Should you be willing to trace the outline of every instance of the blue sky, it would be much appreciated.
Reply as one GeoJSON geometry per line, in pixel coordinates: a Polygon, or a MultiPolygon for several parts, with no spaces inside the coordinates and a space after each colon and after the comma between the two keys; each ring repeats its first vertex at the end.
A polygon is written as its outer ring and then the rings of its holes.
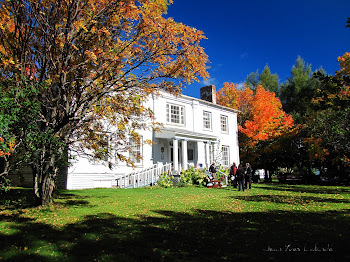
{"type": "Polygon", "coordinates": [[[196,28],[203,31],[208,39],[202,41],[202,45],[209,57],[210,62],[209,67],[210,79],[189,85],[182,91],[185,95],[199,97],[199,88],[209,84],[215,84],[217,89],[221,88],[224,82],[242,83],[248,74],[257,70],[261,73],[265,65],[269,66],[272,73],[277,73],[282,84],[290,75],[291,69],[299,55],[304,59],[306,63],[311,64],[313,70],[323,67],[329,75],[339,69],[337,58],[346,52],[350,52],[350,28],[345,27],[347,19],[350,15],[350,0],[215,0],[175,0],[169,7],[167,16],[172,17],[177,21],[196,28]]]}

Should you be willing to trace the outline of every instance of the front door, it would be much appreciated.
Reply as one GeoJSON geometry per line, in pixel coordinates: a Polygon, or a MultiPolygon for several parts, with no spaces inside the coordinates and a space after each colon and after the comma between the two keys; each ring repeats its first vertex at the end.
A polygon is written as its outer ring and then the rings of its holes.
{"type": "MultiPolygon", "coordinates": [[[[174,161],[173,152],[173,147],[170,147],[170,161],[173,162],[174,161]]],[[[181,151],[180,153],[180,148],[178,148],[178,162],[180,163],[181,156],[180,155],[181,151]]]]}

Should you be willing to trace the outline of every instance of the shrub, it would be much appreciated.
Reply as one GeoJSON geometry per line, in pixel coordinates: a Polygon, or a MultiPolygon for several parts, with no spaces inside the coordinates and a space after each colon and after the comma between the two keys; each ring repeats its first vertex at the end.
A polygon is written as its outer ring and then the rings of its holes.
{"type": "Polygon", "coordinates": [[[157,185],[160,187],[168,188],[173,186],[173,181],[174,177],[169,175],[168,173],[162,173],[159,177],[158,182],[157,180],[157,185]]]}
{"type": "Polygon", "coordinates": [[[188,186],[193,184],[192,179],[192,172],[188,170],[182,170],[181,173],[180,178],[180,182],[178,184],[179,188],[180,187],[188,186]]]}
{"type": "Polygon", "coordinates": [[[207,177],[205,173],[205,170],[197,169],[193,168],[195,167],[190,167],[190,168],[186,170],[182,170],[181,175],[181,179],[179,185],[179,186],[196,185],[203,185],[205,181],[206,183],[207,177]]]}

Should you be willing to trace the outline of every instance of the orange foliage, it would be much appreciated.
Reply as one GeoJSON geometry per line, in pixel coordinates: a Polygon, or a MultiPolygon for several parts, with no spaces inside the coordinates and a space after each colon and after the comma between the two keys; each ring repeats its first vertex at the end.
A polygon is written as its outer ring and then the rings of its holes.
{"type": "Polygon", "coordinates": [[[294,124],[292,117],[288,115],[283,111],[281,102],[275,95],[275,93],[267,91],[261,86],[258,86],[256,93],[253,99],[252,109],[251,114],[251,120],[247,120],[244,125],[240,127],[240,131],[248,136],[254,140],[265,140],[279,136],[286,131],[288,131],[294,124]]]}
{"type": "Polygon", "coordinates": [[[317,159],[321,161],[325,161],[327,156],[329,155],[329,151],[322,146],[322,138],[316,138],[312,136],[309,138],[305,138],[304,141],[309,145],[309,149],[308,151],[310,160],[312,160],[317,159]]]}
{"type": "Polygon", "coordinates": [[[350,75],[350,52],[346,52],[343,56],[339,57],[338,56],[338,61],[341,68],[337,73],[337,74],[346,75],[350,75]]]}
{"type": "Polygon", "coordinates": [[[2,149],[0,149],[0,157],[9,156],[10,156],[12,151],[13,151],[15,147],[15,143],[12,141],[7,142],[3,139],[5,138],[0,137],[0,144],[2,149]]]}
{"type": "MultiPolygon", "coordinates": [[[[349,76],[350,74],[350,52],[346,52],[343,56],[339,57],[338,58],[339,64],[341,69],[340,70],[336,72],[336,74],[345,76],[349,76]]],[[[346,100],[350,99],[350,88],[347,82],[347,85],[343,85],[342,89],[339,94],[339,98],[343,100],[348,99],[346,100]]]]}
{"type": "Polygon", "coordinates": [[[238,116],[238,122],[240,125],[248,119],[251,113],[251,107],[253,100],[253,92],[251,89],[247,88],[241,91],[237,89],[237,84],[225,82],[223,88],[220,89],[217,94],[217,103],[224,106],[235,109],[240,111],[240,114],[238,116]]]}
{"type": "MultiPolygon", "coordinates": [[[[15,7],[8,3],[0,3],[0,36],[7,37],[6,41],[0,41],[0,65],[8,70],[16,69],[28,74],[28,64],[38,65],[38,61],[29,61],[38,54],[45,54],[49,51],[43,48],[50,49],[49,60],[55,63],[53,71],[46,71],[41,68],[37,68],[38,72],[45,72],[45,76],[50,75],[50,82],[59,82],[63,74],[68,76],[84,69],[87,73],[82,77],[94,79],[102,86],[114,76],[116,87],[130,81],[133,71],[144,74],[142,79],[151,80],[142,84],[151,86],[154,79],[177,78],[179,86],[193,81],[197,81],[199,77],[208,78],[207,66],[208,58],[200,44],[201,39],[206,39],[203,32],[192,27],[176,22],[171,18],[167,18],[163,16],[172,0],[103,0],[65,1],[59,6],[56,0],[37,1],[33,0],[16,2],[15,7]],[[33,46],[37,49],[34,56],[30,57],[19,57],[9,51],[13,48],[22,48],[19,35],[26,35],[30,31],[34,40],[33,46]],[[34,25],[22,24],[12,14],[12,7],[25,12],[29,21],[33,17],[40,22],[34,25]],[[51,28],[43,38],[42,34],[44,30],[40,27],[43,23],[51,28]],[[45,38],[51,46],[45,46],[39,41],[45,38]],[[143,66],[153,69],[148,72],[143,66]],[[68,55],[69,59],[63,56],[68,55]]],[[[163,87],[168,88],[172,91],[178,91],[178,88],[168,81],[164,81],[163,87]]],[[[158,85],[160,81],[155,81],[158,85]]]]}
{"type": "Polygon", "coordinates": [[[274,92],[266,91],[262,86],[258,86],[255,95],[251,89],[247,88],[241,91],[237,90],[235,84],[231,84],[225,83],[223,88],[218,91],[218,103],[225,106],[235,109],[240,110],[239,117],[239,131],[251,139],[252,144],[256,143],[260,140],[265,140],[277,137],[292,129],[294,125],[294,122],[291,115],[287,114],[283,111],[281,102],[276,96],[274,92]]]}
{"type": "Polygon", "coordinates": [[[225,82],[223,85],[223,88],[219,89],[219,90],[217,93],[217,100],[218,104],[235,109],[238,109],[239,105],[239,95],[240,91],[237,88],[237,84],[225,82]]]}

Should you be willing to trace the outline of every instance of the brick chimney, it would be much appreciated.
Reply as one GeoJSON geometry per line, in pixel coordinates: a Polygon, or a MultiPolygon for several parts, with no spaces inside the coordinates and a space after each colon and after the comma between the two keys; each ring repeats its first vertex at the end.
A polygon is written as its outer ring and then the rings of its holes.
{"type": "Polygon", "coordinates": [[[201,99],[216,104],[216,89],[215,85],[211,85],[203,87],[200,90],[200,95],[201,99]]]}

